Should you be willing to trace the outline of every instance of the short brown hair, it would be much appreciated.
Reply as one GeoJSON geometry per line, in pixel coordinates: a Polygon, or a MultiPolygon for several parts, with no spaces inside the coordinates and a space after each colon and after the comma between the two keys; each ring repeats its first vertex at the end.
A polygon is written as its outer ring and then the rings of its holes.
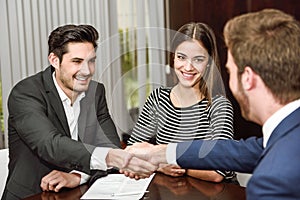
{"type": "Polygon", "coordinates": [[[264,9],[264,10],[256,12],[244,14],[229,20],[224,27],[224,34],[225,42],[232,55],[235,62],[238,66],[239,74],[241,74],[246,66],[251,67],[262,79],[274,96],[280,103],[285,104],[294,100],[299,99],[300,95],[300,26],[298,21],[291,16],[279,10],[273,9],[264,9]]]}

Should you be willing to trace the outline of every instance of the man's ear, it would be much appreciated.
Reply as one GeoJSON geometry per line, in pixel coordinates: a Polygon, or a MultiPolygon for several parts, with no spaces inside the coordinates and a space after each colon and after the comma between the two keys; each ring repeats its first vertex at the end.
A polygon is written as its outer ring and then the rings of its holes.
{"type": "Polygon", "coordinates": [[[256,74],[251,67],[247,66],[244,68],[244,72],[242,74],[241,80],[243,88],[245,89],[243,90],[251,90],[254,86],[255,88],[256,82],[256,74]]]}
{"type": "Polygon", "coordinates": [[[49,62],[54,68],[58,69],[59,67],[59,63],[60,65],[59,59],[54,53],[50,53],[48,57],[49,62]]]}

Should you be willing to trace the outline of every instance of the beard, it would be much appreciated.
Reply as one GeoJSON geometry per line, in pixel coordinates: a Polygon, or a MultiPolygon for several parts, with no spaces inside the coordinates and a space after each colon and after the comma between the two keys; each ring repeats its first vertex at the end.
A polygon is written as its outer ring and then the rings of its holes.
{"type": "Polygon", "coordinates": [[[242,86],[240,81],[239,80],[238,90],[239,91],[234,94],[233,94],[235,98],[239,104],[242,116],[247,120],[250,120],[250,114],[249,103],[249,99],[245,92],[244,91],[243,87],[242,86]]]}
{"type": "Polygon", "coordinates": [[[60,68],[59,75],[60,73],[59,79],[62,84],[62,86],[61,86],[64,91],[70,99],[76,99],[78,94],[87,91],[91,79],[91,75],[85,76],[78,74],[76,74],[72,76],[69,75],[62,70],[60,68]],[[86,79],[83,83],[77,80],[77,78],[83,77],[86,79]]]}

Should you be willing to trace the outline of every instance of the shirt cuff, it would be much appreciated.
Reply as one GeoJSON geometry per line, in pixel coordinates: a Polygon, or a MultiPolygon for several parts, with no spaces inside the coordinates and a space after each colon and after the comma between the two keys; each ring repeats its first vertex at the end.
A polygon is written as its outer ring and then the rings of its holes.
{"type": "Polygon", "coordinates": [[[100,147],[96,147],[93,152],[91,158],[90,165],[92,170],[102,170],[106,171],[107,169],[106,158],[109,150],[113,148],[100,147]]]}
{"type": "Polygon", "coordinates": [[[69,173],[76,173],[81,175],[80,185],[84,184],[85,183],[89,180],[90,176],[90,175],[84,173],[76,170],[73,170],[69,173]]]}
{"type": "Polygon", "coordinates": [[[178,165],[176,161],[176,153],[177,143],[170,143],[167,145],[166,154],[167,163],[170,164],[178,165]]]}

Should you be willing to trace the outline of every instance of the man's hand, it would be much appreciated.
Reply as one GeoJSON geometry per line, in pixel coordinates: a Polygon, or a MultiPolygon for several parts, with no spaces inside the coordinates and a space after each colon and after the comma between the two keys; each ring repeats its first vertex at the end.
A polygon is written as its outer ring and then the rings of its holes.
{"type": "Polygon", "coordinates": [[[108,153],[106,160],[108,166],[115,167],[119,168],[121,172],[125,171],[129,173],[130,173],[130,177],[133,178],[137,179],[149,177],[158,167],[158,165],[155,165],[142,158],[139,158],[128,152],[120,149],[111,149],[108,153]]]}
{"type": "MultiPolygon", "coordinates": [[[[160,163],[166,163],[166,145],[154,145],[144,142],[142,143],[136,143],[131,146],[129,146],[124,150],[126,151],[138,158],[148,162],[157,167],[155,168],[157,169],[160,163]]],[[[132,171],[126,169],[122,169],[121,168],[120,173],[122,173],[126,176],[137,179],[144,178],[146,178],[140,174],[132,173],[132,171]]]]}
{"type": "Polygon", "coordinates": [[[73,188],[78,186],[80,184],[80,180],[81,178],[79,174],[75,173],[68,173],[60,171],[54,170],[42,178],[41,183],[40,185],[43,191],[50,191],[59,192],[61,188],[65,187],[69,188],[73,188]]]}
{"type": "Polygon", "coordinates": [[[144,142],[142,143],[134,143],[133,145],[129,146],[124,150],[128,152],[129,152],[134,155],[134,156],[152,163],[152,164],[157,166],[160,164],[165,164],[167,163],[166,156],[166,151],[167,145],[154,145],[144,142]]]}

